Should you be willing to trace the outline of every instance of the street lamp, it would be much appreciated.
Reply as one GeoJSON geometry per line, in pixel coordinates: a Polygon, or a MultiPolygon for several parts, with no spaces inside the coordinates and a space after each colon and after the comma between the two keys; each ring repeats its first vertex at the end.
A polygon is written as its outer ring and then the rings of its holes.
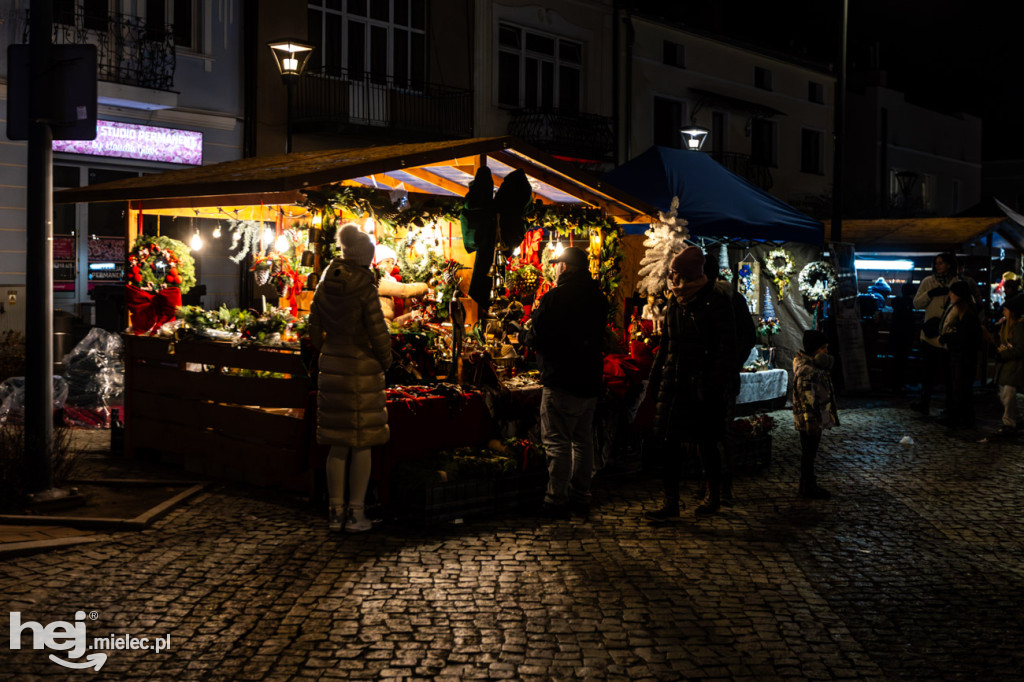
{"type": "Polygon", "coordinates": [[[915,184],[919,178],[919,174],[915,172],[907,170],[903,170],[895,174],[899,189],[903,197],[904,207],[905,212],[909,214],[910,210],[910,200],[915,184]]]}
{"type": "Polygon", "coordinates": [[[680,131],[686,143],[686,149],[693,151],[699,151],[709,133],[709,130],[698,125],[693,121],[690,126],[684,128],[680,131]]]}
{"type": "Polygon", "coordinates": [[[293,91],[295,84],[304,71],[315,46],[293,39],[282,39],[268,43],[278,69],[286,88],[286,152],[290,153],[292,149],[291,115],[293,91]]]}

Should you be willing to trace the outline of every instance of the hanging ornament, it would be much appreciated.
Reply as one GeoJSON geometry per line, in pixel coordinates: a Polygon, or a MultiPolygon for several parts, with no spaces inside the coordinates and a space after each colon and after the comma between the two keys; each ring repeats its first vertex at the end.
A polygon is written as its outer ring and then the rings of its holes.
{"type": "Polygon", "coordinates": [[[766,258],[765,263],[766,270],[772,275],[773,279],[779,290],[779,301],[784,300],[790,285],[790,277],[794,271],[794,266],[791,255],[784,249],[778,248],[769,252],[766,258]]]}
{"type": "Polygon", "coordinates": [[[758,285],[760,274],[760,264],[755,261],[750,256],[749,260],[744,260],[738,263],[738,273],[737,290],[743,297],[751,314],[758,314],[760,302],[758,285]]]}
{"type": "Polygon", "coordinates": [[[729,265],[727,244],[720,244],[719,257],[719,275],[728,282],[733,282],[733,273],[729,265]]]}

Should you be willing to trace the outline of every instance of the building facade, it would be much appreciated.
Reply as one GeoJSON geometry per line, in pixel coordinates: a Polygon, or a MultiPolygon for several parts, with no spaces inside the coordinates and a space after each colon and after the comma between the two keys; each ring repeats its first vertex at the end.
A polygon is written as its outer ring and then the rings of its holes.
{"type": "Polygon", "coordinates": [[[822,66],[798,63],[769,53],[691,31],[634,14],[621,13],[616,22],[620,96],[617,103],[619,127],[617,158],[621,161],[632,158],[652,145],[684,147],[681,128],[694,123],[708,130],[702,149],[729,169],[794,206],[817,217],[827,214],[832,192],[835,77],[822,66]]]}
{"type": "MultiPolygon", "coordinates": [[[[231,0],[101,1],[67,0],[53,3],[53,44],[88,44],[96,46],[98,87],[97,138],[92,141],[54,141],[53,171],[54,190],[240,158],[243,154],[242,3],[231,0]]],[[[114,204],[60,205],[54,206],[54,308],[81,318],[87,324],[96,322],[97,287],[102,294],[105,282],[120,281],[127,249],[123,207],[114,204]]],[[[6,301],[23,300],[26,259],[27,143],[11,139],[5,134],[0,141],[0,285],[6,301]]],[[[212,306],[238,299],[238,267],[223,257],[227,247],[206,239],[206,248],[195,253],[199,278],[206,288],[203,305],[212,306]]],[[[0,30],[7,46],[28,43],[28,2],[0,1],[0,30]]],[[[19,104],[17,93],[9,102],[7,51],[0,52],[0,106],[6,134],[10,111],[19,104]]],[[[189,242],[192,234],[203,229],[203,221],[179,221],[160,221],[159,232],[189,242]]],[[[14,303],[0,319],[0,330],[22,328],[25,306],[14,303]]],[[[159,222],[157,216],[144,216],[144,220],[159,222]]]]}
{"type": "Polygon", "coordinates": [[[852,83],[847,94],[846,197],[844,214],[856,218],[937,217],[953,216],[975,206],[982,198],[982,124],[980,118],[962,113],[949,114],[925,108],[907,101],[903,93],[885,87],[882,74],[875,74],[869,84],[852,83]]]}

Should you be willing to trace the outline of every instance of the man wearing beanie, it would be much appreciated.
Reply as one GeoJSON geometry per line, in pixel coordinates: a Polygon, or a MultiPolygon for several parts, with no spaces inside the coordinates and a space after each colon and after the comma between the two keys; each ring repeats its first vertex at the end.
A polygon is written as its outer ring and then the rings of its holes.
{"type": "Polygon", "coordinates": [[[703,272],[704,254],[699,248],[690,245],[671,261],[669,284],[672,295],[666,310],[662,339],[651,373],[648,390],[654,390],[656,398],[654,436],[662,462],[664,502],[661,508],[644,514],[648,521],[661,522],[680,516],[679,488],[683,457],[694,448],[698,450],[707,483],[707,494],[695,511],[698,517],[718,512],[721,502],[721,463],[720,444],[724,437],[728,386],[735,367],[736,329],[731,301],[703,272]]]}
{"type": "Polygon", "coordinates": [[[799,496],[811,499],[829,499],[832,495],[817,484],[814,465],[823,430],[839,425],[831,376],[834,359],[828,353],[828,339],[822,332],[812,329],[805,331],[803,338],[803,350],[796,355],[793,362],[794,387],[792,400],[795,426],[800,435],[801,451],[801,472],[799,488],[799,496]]]}
{"type": "Polygon", "coordinates": [[[559,257],[552,259],[557,277],[556,286],[545,294],[531,313],[531,325],[525,340],[537,351],[543,388],[540,411],[542,438],[548,465],[549,479],[542,511],[547,517],[567,519],[573,509],[585,518],[589,515],[591,495],[590,488],[594,465],[593,416],[602,387],[603,371],[603,341],[608,312],[608,303],[597,281],[590,276],[588,254],[578,247],[568,247],[559,257]]]}

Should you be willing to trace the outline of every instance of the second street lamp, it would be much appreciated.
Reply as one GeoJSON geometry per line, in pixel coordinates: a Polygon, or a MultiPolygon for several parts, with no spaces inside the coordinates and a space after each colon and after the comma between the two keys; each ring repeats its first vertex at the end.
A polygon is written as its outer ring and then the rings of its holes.
{"type": "Polygon", "coordinates": [[[290,153],[292,149],[292,109],[293,89],[299,78],[305,70],[313,50],[315,46],[293,39],[282,39],[268,43],[278,69],[286,88],[286,152],[290,153]]]}
{"type": "Polygon", "coordinates": [[[680,130],[686,144],[687,149],[693,151],[699,151],[709,133],[709,130],[698,125],[694,122],[689,126],[680,130]]]}

